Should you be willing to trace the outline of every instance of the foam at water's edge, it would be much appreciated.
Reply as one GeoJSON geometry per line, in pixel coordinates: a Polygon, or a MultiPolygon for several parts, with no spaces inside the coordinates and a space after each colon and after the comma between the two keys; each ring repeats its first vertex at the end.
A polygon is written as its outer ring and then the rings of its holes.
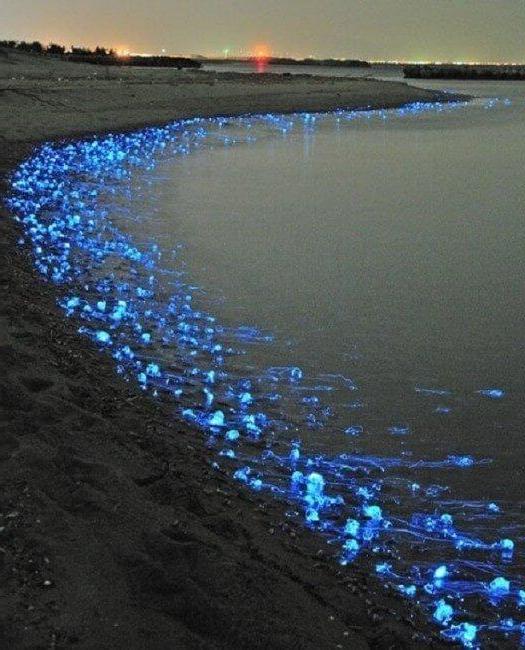
{"type": "MultiPolygon", "coordinates": [[[[186,155],[208,143],[235,144],[236,138],[250,143],[252,124],[260,123],[280,134],[297,128],[314,129],[322,115],[303,114],[285,117],[272,115],[226,120],[222,118],[188,120],[131,134],[95,138],[67,145],[44,145],[12,174],[9,206],[33,248],[35,265],[44,277],[59,285],[61,308],[82,323],[78,330],[115,359],[117,371],[129,380],[137,381],[145,391],[173,399],[180,416],[200,428],[218,454],[213,464],[250,489],[272,495],[289,503],[289,517],[299,520],[334,544],[341,565],[348,565],[361,555],[385,584],[417,602],[441,629],[444,637],[471,647],[496,634],[523,636],[525,625],[516,620],[525,604],[525,590],[512,568],[522,553],[511,537],[516,514],[495,503],[442,500],[446,486],[417,481],[418,471],[468,471],[487,460],[452,454],[440,460],[416,459],[406,454],[388,457],[346,453],[330,457],[300,443],[301,428],[314,425],[321,427],[332,414],[323,399],[325,392],[358,390],[351,378],[324,374],[307,378],[298,367],[277,367],[232,373],[227,370],[229,356],[245,357],[251,345],[273,345],[273,335],[249,327],[225,328],[210,314],[192,306],[196,290],[181,271],[165,268],[160,246],[138,244],[112,222],[105,207],[112,196],[125,192],[133,169],[152,169],[161,158],[186,155]],[[299,404],[305,420],[294,423],[288,416],[288,404],[299,404]],[[243,136],[216,135],[229,122],[244,130],[243,136]],[[289,443],[286,449],[275,441],[275,434],[284,430],[289,443]],[[174,351],[171,363],[159,349],[174,351]],[[171,295],[164,293],[168,275],[171,295]]],[[[427,111],[451,112],[465,106],[461,103],[417,104],[393,111],[337,112],[337,121],[400,119],[427,111]]],[[[500,388],[481,389],[487,400],[505,397],[500,388]]],[[[392,427],[391,435],[407,435],[405,427],[392,427]]],[[[346,435],[360,436],[359,427],[348,427],[346,435]]],[[[433,394],[435,389],[419,388],[422,394],[433,394]]]]}

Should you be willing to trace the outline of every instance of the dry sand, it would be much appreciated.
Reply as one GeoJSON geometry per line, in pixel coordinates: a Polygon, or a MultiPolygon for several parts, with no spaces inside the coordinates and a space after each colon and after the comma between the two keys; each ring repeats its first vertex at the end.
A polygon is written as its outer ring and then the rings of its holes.
{"type": "Polygon", "coordinates": [[[19,159],[19,144],[81,135],[90,133],[132,129],[185,117],[269,112],[324,111],[340,108],[393,107],[412,101],[430,101],[442,98],[441,93],[412,87],[404,83],[334,77],[288,76],[269,74],[217,73],[205,71],[137,68],[108,68],[86,64],[74,64],[46,58],[15,53],[0,49],[0,140],[4,143],[1,164],[19,159]]]}
{"type": "MultiPolygon", "coordinates": [[[[53,287],[43,283],[33,270],[28,252],[17,249],[17,229],[3,210],[0,225],[0,648],[164,649],[207,648],[403,648],[423,646],[414,629],[432,634],[427,625],[395,595],[389,595],[360,567],[341,570],[324,542],[284,521],[282,505],[246,492],[209,469],[209,456],[198,433],[174,420],[169,405],[152,401],[116,376],[110,362],[77,336],[74,323],[65,322],[56,305],[53,287]]],[[[171,70],[106,69],[0,52],[0,174],[29,154],[35,142],[99,131],[122,130],[193,115],[229,114],[399,105],[409,101],[438,99],[439,95],[402,84],[360,80],[179,72],[171,70]]]]}

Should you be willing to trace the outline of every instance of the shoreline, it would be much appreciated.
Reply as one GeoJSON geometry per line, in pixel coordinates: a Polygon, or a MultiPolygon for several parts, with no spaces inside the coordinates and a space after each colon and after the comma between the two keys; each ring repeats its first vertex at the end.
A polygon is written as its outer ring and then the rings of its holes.
{"type": "Polygon", "coordinates": [[[58,60],[42,60],[37,56],[15,53],[5,59],[0,56],[0,103],[6,115],[0,128],[0,141],[4,145],[0,157],[0,176],[4,175],[25,157],[33,147],[46,141],[77,139],[160,126],[172,121],[197,117],[233,117],[266,113],[325,112],[340,109],[356,110],[396,108],[415,101],[453,101],[468,97],[414,87],[403,81],[382,81],[364,78],[295,75],[288,77],[273,73],[223,73],[199,71],[176,71],[161,69],[131,69],[107,70],[104,75],[88,64],[62,62],[58,60]]]}
{"type": "MultiPolygon", "coordinates": [[[[248,492],[208,467],[211,456],[199,434],[185,423],[174,421],[169,403],[152,400],[116,375],[112,362],[77,334],[75,323],[66,320],[56,304],[54,286],[44,283],[33,268],[29,251],[17,247],[18,229],[1,206],[0,249],[4,263],[0,271],[2,291],[0,403],[4,428],[0,453],[2,483],[0,493],[2,607],[0,637],[4,647],[255,648],[402,648],[444,645],[429,624],[398,595],[389,593],[359,565],[342,573],[327,543],[301,528],[283,523],[285,506],[248,492]]],[[[200,92],[167,114],[150,107],[151,121],[140,122],[135,106],[125,115],[113,112],[103,127],[92,128],[98,113],[71,113],[71,106],[47,128],[50,111],[47,85],[38,104],[22,130],[27,94],[6,91],[13,110],[13,95],[19,98],[18,113],[0,127],[3,145],[0,155],[1,188],[5,188],[5,175],[42,141],[137,129],[187,117],[272,112],[316,111],[361,107],[366,85],[374,108],[393,108],[411,101],[451,100],[455,98],[395,83],[345,79],[333,93],[333,81],[313,81],[317,92],[312,94],[310,81],[279,80],[260,93],[261,82],[247,79],[227,87],[229,81],[209,86],[218,96],[204,101],[200,92]],[[396,95],[379,106],[378,84],[396,95]]],[[[130,100],[119,85],[103,89],[122,103],[130,100]]],[[[54,107],[73,95],[54,93],[54,107]]]]}

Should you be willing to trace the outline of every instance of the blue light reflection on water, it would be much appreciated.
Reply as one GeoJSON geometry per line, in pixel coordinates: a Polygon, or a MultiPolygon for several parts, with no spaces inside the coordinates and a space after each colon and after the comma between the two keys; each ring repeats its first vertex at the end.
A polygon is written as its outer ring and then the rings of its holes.
{"type": "MultiPolygon", "coordinates": [[[[452,498],[445,484],[426,483],[427,476],[487,465],[491,460],[454,454],[438,459],[415,458],[406,447],[395,457],[350,452],[329,456],[300,441],[303,429],[322,429],[334,413],[325,396],[335,391],[358,392],[354,379],[341,375],[305,376],[301,368],[289,366],[260,369],[249,366],[250,346],[272,345],[273,334],[250,327],[223,327],[213,315],[194,306],[201,289],[189,283],[180,248],[171,253],[180,264],[165,265],[162,246],[135,242],[108,217],[107,198],[127,194],[133,169],[152,170],[161,159],[187,155],[202,147],[252,142],[252,125],[259,123],[278,135],[297,129],[313,132],[323,115],[304,114],[224,119],[194,119],[126,135],[114,135],[71,144],[43,146],[12,175],[9,204],[33,247],[35,265],[43,276],[61,287],[60,304],[66,314],[83,322],[78,330],[115,359],[117,371],[156,397],[161,394],[173,398],[181,416],[207,434],[210,447],[217,451],[216,466],[250,489],[271,494],[289,504],[288,515],[326,537],[336,549],[341,565],[348,565],[361,555],[369,560],[380,580],[421,605],[430,619],[442,627],[444,637],[472,647],[496,632],[519,637],[525,632],[519,613],[525,602],[525,589],[514,568],[521,562],[522,523],[515,513],[506,511],[506,504],[465,501],[452,498]],[[278,432],[287,432],[288,447],[275,440],[278,432]],[[237,370],[232,373],[228,359],[237,358],[237,370]],[[221,128],[234,121],[235,135],[221,128]],[[302,419],[288,417],[291,412],[302,413],[302,419]]],[[[393,111],[339,112],[330,117],[340,121],[403,119],[428,111],[448,113],[462,109],[463,103],[417,104],[393,111]]],[[[479,388],[480,395],[496,401],[505,397],[503,388],[489,386],[479,388]]],[[[447,398],[448,390],[418,385],[416,391],[425,396],[447,398]]],[[[389,429],[390,436],[410,439],[410,428],[400,422],[389,429]]],[[[346,435],[357,438],[363,433],[358,424],[347,428],[346,435]]]]}

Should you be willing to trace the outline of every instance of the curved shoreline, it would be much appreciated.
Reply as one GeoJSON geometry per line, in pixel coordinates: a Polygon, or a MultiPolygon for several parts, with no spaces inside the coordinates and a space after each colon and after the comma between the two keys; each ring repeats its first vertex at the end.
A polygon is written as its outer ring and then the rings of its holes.
{"type": "MultiPolygon", "coordinates": [[[[209,470],[204,442],[186,424],[174,425],[168,404],[155,403],[115,375],[112,364],[81,338],[56,306],[54,289],[37,277],[27,253],[16,248],[17,230],[12,220],[3,218],[1,245],[5,265],[2,271],[2,351],[1,400],[5,430],[2,448],[2,495],[3,535],[6,613],[0,633],[6,647],[27,647],[54,642],[54,647],[269,647],[393,647],[409,647],[423,642],[413,638],[414,627],[428,631],[428,624],[409,610],[399,597],[387,595],[358,568],[350,578],[339,573],[337,564],[318,560],[331,552],[325,544],[292,527],[278,524],[283,507],[247,493],[209,470]]],[[[16,158],[24,157],[35,143],[20,142],[14,148],[16,158]]],[[[12,167],[14,158],[3,155],[3,162],[12,167]]],[[[239,101],[230,97],[232,115],[239,101]]],[[[326,111],[336,98],[326,96],[326,111]]]]}

